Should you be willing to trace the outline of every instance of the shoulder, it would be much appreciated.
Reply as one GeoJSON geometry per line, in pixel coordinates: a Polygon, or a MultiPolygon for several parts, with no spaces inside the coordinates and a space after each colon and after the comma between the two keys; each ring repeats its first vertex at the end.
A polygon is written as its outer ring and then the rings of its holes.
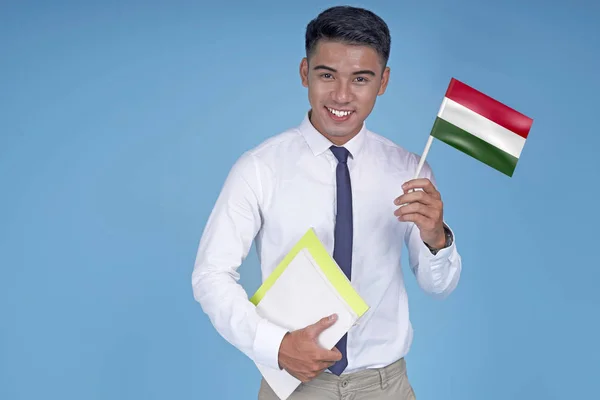
{"type": "MultiPolygon", "coordinates": [[[[408,172],[412,176],[416,171],[419,163],[421,159],[420,155],[410,151],[401,145],[395,142],[390,139],[372,131],[367,131],[369,142],[374,154],[378,157],[385,159],[388,164],[400,172],[408,172]]],[[[432,172],[431,167],[426,160],[421,170],[421,177],[428,177],[432,176],[432,172]]]]}
{"type": "Polygon", "coordinates": [[[298,129],[296,128],[291,128],[271,136],[249,149],[239,156],[233,167],[238,172],[263,174],[272,172],[276,167],[278,162],[281,163],[282,157],[296,153],[305,143],[298,129]]]}
{"type": "Polygon", "coordinates": [[[302,136],[297,128],[291,128],[274,135],[268,138],[254,147],[248,150],[247,154],[260,160],[266,162],[277,157],[286,152],[295,148],[296,149],[304,143],[302,136]]]}

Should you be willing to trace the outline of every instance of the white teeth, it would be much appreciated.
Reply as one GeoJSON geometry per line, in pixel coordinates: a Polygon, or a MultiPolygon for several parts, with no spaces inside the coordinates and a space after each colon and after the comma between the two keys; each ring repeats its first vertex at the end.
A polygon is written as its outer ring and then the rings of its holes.
{"type": "Polygon", "coordinates": [[[344,117],[352,113],[352,111],[341,111],[330,108],[327,108],[331,113],[339,117],[344,117]]]}

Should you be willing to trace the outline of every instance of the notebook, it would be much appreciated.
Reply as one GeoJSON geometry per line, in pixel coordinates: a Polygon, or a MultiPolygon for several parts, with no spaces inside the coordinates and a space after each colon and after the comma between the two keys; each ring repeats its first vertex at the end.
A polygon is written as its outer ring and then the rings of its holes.
{"type": "MultiPolygon", "coordinates": [[[[370,308],[360,296],[335,261],[328,253],[315,233],[314,229],[310,228],[265,281],[250,300],[256,307],[259,315],[280,326],[292,331],[304,328],[331,314],[338,314],[338,320],[319,335],[318,344],[324,348],[331,349],[370,308]]],[[[300,384],[301,382],[286,371],[272,368],[256,363],[257,367],[269,385],[281,400],[287,399],[300,384]]]]}

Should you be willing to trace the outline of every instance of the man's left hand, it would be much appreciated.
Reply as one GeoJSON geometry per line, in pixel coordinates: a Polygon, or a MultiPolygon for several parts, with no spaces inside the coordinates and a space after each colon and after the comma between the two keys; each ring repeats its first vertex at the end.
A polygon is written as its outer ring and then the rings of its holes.
{"type": "Polygon", "coordinates": [[[421,239],[431,247],[439,249],[444,247],[445,243],[445,235],[443,221],[443,204],[440,194],[429,179],[423,178],[408,181],[402,187],[404,193],[393,202],[400,207],[393,213],[401,221],[410,221],[415,223],[420,231],[421,239]],[[415,190],[411,191],[411,189],[423,189],[421,190],[415,190]]]}

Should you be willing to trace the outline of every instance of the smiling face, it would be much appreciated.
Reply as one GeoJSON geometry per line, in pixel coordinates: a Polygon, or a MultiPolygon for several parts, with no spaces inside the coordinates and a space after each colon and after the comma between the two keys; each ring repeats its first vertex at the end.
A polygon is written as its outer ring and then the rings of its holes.
{"type": "Polygon", "coordinates": [[[311,107],[311,122],[315,128],[332,142],[338,145],[342,145],[355,136],[360,130],[364,121],[372,111],[377,97],[385,92],[389,78],[389,67],[384,67],[378,54],[373,48],[367,46],[351,45],[338,42],[320,40],[309,60],[304,58],[300,65],[300,73],[303,86],[308,87],[308,94],[311,107]]]}

